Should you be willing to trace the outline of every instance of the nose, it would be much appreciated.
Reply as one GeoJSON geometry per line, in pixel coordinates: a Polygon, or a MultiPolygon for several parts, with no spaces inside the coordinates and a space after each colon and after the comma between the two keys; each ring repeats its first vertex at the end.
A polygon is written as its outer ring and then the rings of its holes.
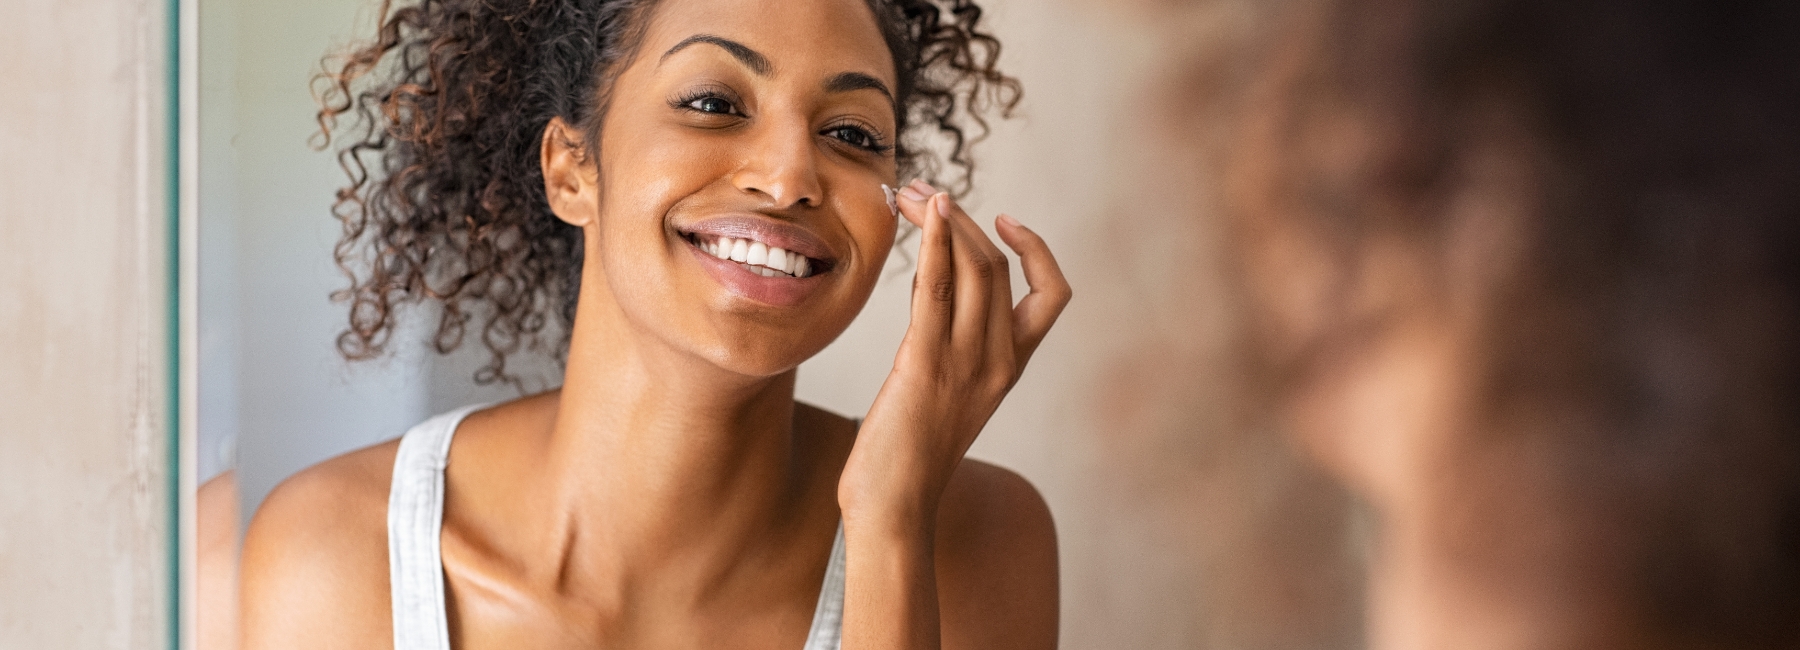
{"type": "Polygon", "coordinates": [[[730,180],[742,191],[763,195],[780,209],[821,206],[823,198],[816,157],[817,153],[812,132],[804,122],[794,124],[772,125],[760,130],[764,132],[749,142],[750,150],[730,180]]]}

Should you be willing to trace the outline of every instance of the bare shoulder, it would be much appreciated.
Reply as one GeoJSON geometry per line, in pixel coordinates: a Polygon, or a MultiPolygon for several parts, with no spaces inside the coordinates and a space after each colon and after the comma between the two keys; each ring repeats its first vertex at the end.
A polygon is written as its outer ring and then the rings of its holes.
{"type": "Polygon", "coordinates": [[[341,455],[304,470],[281,483],[264,499],[246,533],[241,570],[243,638],[245,648],[360,648],[385,646],[392,642],[388,584],[386,510],[392,466],[398,447],[397,439],[341,455]]]}
{"type": "Polygon", "coordinates": [[[935,548],[944,648],[1055,648],[1058,635],[1059,589],[1057,542],[1053,519],[1045,500],[1028,480],[1007,468],[966,458],[948,484],[940,506],[935,548]]]}

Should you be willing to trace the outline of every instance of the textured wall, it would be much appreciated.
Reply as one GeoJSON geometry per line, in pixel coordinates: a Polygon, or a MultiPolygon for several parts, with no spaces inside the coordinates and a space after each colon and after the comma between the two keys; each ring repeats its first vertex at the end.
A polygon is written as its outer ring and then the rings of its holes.
{"type": "Polygon", "coordinates": [[[0,76],[8,87],[0,96],[0,310],[0,543],[0,648],[156,648],[166,639],[168,526],[167,287],[165,3],[158,0],[59,0],[9,4],[0,28],[0,76]]]}

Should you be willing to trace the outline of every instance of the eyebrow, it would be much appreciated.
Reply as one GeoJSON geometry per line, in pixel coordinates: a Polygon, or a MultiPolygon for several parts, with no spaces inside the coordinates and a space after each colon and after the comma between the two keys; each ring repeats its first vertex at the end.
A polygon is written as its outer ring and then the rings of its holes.
{"type": "Polygon", "coordinates": [[[773,67],[767,58],[753,49],[735,41],[714,35],[704,34],[696,34],[681,41],[664,53],[659,60],[659,64],[677,52],[691,45],[702,43],[715,45],[725,50],[759,76],[769,76],[773,67]]]}
{"type": "MultiPolygon", "coordinates": [[[[659,63],[691,45],[705,43],[722,48],[759,76],[768,76],[772,71],[772,65],[766,57],[752,48],[733,40],[710,34],[697,34],[686,38],[669,49],[659,58],[659,63]]],[[[825,91],[834,93],[870,89],[880,92],[892,103],[895,98],[890,88],[880,80],[867,74],[856,72],[845,72],[835,75],[825,83],[825,91]]]]}
{"type": "Polygon", "coordinates": [[[865,89],[874,89],[887,97],[891,104],[894,100],[894,96],[886,84],[867,74],[856,72],[844,72],[836,75],[826,82],[825,86],[826,92],[846,92],[865,89]]]}

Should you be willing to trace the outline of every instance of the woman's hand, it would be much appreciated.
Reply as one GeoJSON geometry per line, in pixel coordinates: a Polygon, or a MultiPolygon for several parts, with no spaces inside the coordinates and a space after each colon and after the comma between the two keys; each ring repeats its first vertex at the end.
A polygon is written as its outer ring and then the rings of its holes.
{"type": "Polygon", "coordinates": [[[900,214],[923,230],[912,294],[911,322],[891,371],[863,423],[839,485],[839,501],[847,521],[929,527],[936,514],[937,499],[965,453],[1012,386],[1072,294],[1048,247],[1039,236],[1004,214],[995,220],[1000,238],[1018,254],[1031,292],[1013,306],[1008,259],[951,197],[918,180],[898,193],[900,214]]]}
{"type": "Polygon", "coordinates": [[[911,321],[892,370],[865,419],[840,479],[838,497],[844,520],[848,560],[844,648],[938,648],[939,636],[932,546],[939,501],[956,468],[1070,298],[1070,289],[1043,239],[1004,214],[995,221],[998,234],[1018,255],[1031,292],[1013,306],[1008,259],[949,196],[917,181],[899,193],[898,210],[923,231],[912,294],[911,321]]]}

